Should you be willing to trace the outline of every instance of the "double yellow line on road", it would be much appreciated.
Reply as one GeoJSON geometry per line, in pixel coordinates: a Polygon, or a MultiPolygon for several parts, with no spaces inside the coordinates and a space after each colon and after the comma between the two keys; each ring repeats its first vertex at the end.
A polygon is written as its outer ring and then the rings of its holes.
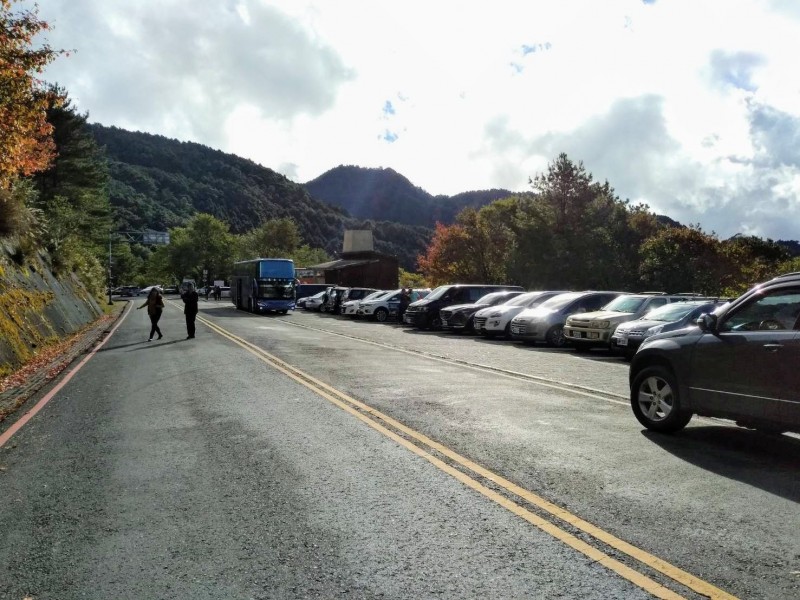
{"type": "Polygon", "coordinates": [[[470,472],[509,494],[513,495],[539,510],[567,524],[573,529],[589,536],[646,567],[703,596],[714,599],[735,600],[735,597],[705,581],[607,532],[532,492],[523,488],[477,464],[387,415],[315,378],[205,318],[197,317],[202,323],[252,354],[263,362],[316,393],[464,484],[572,548],[604,566],[657,598],[679,599],[684,597],[637,570],[616,559],[561,527],[486,485],[464,471],[470,472]],[[446,457],[447,462],[438,456],[446,457]]]}

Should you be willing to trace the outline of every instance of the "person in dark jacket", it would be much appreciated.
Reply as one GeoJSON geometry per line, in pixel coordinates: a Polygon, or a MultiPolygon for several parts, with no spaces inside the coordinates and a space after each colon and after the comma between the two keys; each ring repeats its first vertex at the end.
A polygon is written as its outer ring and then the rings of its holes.
{"type": "Polygon", "coordinates": [[[411,288],[401,288],[401,291],[398,309],[397,319],[399,323],[403,324],[403,317],[408,307],[411,302],[411,288]]]}
{"type": "Polygon", "coordinates": [[[158,340],[163,337],[158,324],[163,311],[164,305],[163,298],[158,288],[152,287],[145,302],[140,306],[136,310],[147,307],[148,315],[151,322],[151,329],[148,341],[152,341],[154,334],[158,333],[158,340]]]}
{"type": "Polygon", "coordinates": [[[192,283],[189,283],[185,292],[180,295],[185,305],[184,309],[187,331],[187,339],[193,339],[195,336],[195,321],[198,310],[198,294],[192,283]]]}

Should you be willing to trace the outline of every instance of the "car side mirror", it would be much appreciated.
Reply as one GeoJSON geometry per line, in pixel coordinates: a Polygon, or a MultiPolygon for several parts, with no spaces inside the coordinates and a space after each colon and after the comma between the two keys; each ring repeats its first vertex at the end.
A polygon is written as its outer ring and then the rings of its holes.
{"type": "Polygon", "coordinates": [[[705,332],[709,332],[713,333],[716,332],[717,326],[717,318],[715,314],[704,313],[698,318],[696,322],[700,329],[705,332]]]}

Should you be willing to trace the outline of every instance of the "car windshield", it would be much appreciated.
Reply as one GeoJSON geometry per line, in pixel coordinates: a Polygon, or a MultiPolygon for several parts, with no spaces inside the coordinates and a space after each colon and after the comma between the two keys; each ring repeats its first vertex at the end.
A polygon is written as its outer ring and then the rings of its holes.
{"type": "Polygon", "coordinates": [[[646,297],[628,296],[620,296],[612,301],[602,308],[603,311],[607,311],[625,313],[633,313],[637,311],[647,299],[646,297]]]}
{"type": "Polygon", "coordinates": [[[644,318],[648,320],[667,322],[672,322],[680,320],[699,306],[703,305],[699,303],[694,303],[680,302],[663,306],[653,310],[646,314],[644,318]]]}
{"type": "Polygon", "coordinates": [[[453,286],[440,286],[436,288],[430,293],[426,296],[425,300],[435,300],[440,298],[453,286]]]}
{"type": "Polygon", "coordinates": [[[541,292],[533,292],[519,295],[512,298],[503,304],[503,306],[527,306],[537,300],[542,294],[541,292]]]}
{"type": "Polygon", "coordinates": [[[384,290],[380,290],[382,291],[377,291],[372,293],[365,297],[362,301],[365,302],[371,300],[376,299],[388,293],[384,290]]]}
{"type": "Polygon", "coordinates": [[[575,293],[569,293],[561,294],[550,299],[541,304],[538,308],[545,309],[558,310],[563,308],[584,294],[577,292],[575,293]]]}
{"type": "Polygon", "coordinates": [[[485,295],[477,300],[476,304],[494,305],[497,304],[506,296],[507,292],[494,292],[485,295]]]}

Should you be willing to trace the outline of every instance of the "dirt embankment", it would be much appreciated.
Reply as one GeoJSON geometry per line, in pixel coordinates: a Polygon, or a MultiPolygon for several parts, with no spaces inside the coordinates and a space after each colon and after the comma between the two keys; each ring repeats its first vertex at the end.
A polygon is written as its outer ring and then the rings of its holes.
{"type": "Polygon", "coordinates": [[[59,342],[103,315],[103,309],[73,274],[56,277],[49,267],[50,262],[47,254],[42,252],[33,257],[27,257],[21,265],[12,258],[14,249],[0,242],[0,377],[10,374],[32,359],[43,349],[59,342]]]}

